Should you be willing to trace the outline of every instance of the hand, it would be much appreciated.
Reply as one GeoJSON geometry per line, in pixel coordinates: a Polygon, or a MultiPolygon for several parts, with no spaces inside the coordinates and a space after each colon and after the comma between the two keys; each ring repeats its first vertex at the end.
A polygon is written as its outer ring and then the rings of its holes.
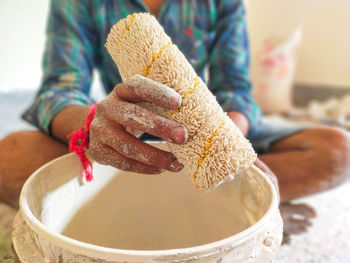
{"type": "Polygon", "coordinates": [[[240,130],[244,136],[247,136],[249,128],[249,123],[248,119],[243,113],[236,111],[232,111],[228,112],[228,115],[235,124],[240,130]]]}
{"type": "Polygon", "coordinates": [[[118,84],[114,89],[97,107],[95,116],[90,128],[90,135],[89,154],[95,160],[103,164],[111,165],[123,170],[152,174],[159,173],[164,169],[175,172],[180,171],[183,167],[172,153],[158,149],[140,140],[129,132],[135,130],[145,132],[177,144],[184,144],[188,138],[188,133],[186,128],[181,124],[153,113],[141,106],[134,103],[139,102],[146,101],[170,110],[174,110],[180,106],[182,102],[181,96],[173,90],[165,86],[148,79],[144,78],[141,85],[128,85],[124,83],[118,84]]]}
{"type": "Polygon", "coordinates": [[[275,188],[277,192],[278,197],[278,201],[280,201],[280,197],[278,183],[277,177],[275,175],[268,167],[267,165],[258,158],[257,158],[255,162],[254,161],[255,166],[259,168],[262,171],[269,177],[275,188]]]}

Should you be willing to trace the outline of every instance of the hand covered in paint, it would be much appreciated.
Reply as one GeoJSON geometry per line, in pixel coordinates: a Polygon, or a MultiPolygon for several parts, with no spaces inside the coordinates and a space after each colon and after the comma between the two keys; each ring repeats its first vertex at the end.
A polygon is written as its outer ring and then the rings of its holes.
{"type": "Polygon", "coordinates": [[[180,171],[183,167],[172,153],[158,149],[140,140],[129,131],[140,131],[145,132],[177,144],[184,144],[188,138],[188,134],[187,130],[183,125],[151,112],[145,108],[135,103],[144,102],[149,102],[155,105],[171,110],[177,109],[181,105],[182,101],[181,96],[171,88],[149,79],[138,76],[131,78],[124,83],[118,84],[114,89],[97,107],[95,116],[90,128],[90,136],[89,153],[93,159],[103,164],[111,165],[122,170],[153,174],[160,173],[163,169],[171,171],[180,171]]]}
{"type": "Polygon", "coordinates": [[[264,162],[262,162],[258,157],[257,159],[254,163],[256,167],[257,167],[262,171],[269,177],[275,188],[277,192],[278,198],[279,201],[280,199],[279,190],[277,177],[275,175],[264,162]]]}

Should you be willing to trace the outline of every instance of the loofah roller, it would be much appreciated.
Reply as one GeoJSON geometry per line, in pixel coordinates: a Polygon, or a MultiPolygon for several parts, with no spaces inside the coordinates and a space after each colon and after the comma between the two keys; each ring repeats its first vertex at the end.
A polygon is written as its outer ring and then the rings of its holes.
{"type": "Polygon", "coordinates": [[[232,178],[252,165],[257,157],[249,141],[242,135],[240,131],[222,109],[203,81],[198,77],[192,67],[177,47],[166,34],[162,27],[152,15],[145,13],[139,13],[130,15],[113,26],[107,38],[106,47],[108,51],[117,65],[123,81],[125,81],[138,74],[168,86],[180,94],[183,100],[180,108],[174,111],[162,109],[153,105],[145,104],[149,109],[186,126],[189,133],[189,138],[187,143],[183,145],[168,143],[169,149],[185,167],[187,171],[191,176],[196,187],[202,189],[211,189],[223,182],[232,178]]]}

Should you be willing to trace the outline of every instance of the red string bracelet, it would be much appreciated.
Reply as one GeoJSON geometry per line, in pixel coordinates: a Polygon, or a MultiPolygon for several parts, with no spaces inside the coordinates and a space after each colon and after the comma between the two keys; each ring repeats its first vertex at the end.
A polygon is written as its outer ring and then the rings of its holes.
{"type": "Polygon", "coordinates": [[[89,148],[89,134],[90,126],[92,122],[95,115],[96,111],[97,104],[93,104],[89,111],[86,119],[82,128],[71,133],[66,137],[69,138],[69,151],[76,153],[79,157],[81,161],[82,167],[83,165],[83,170],[85,177],[88,182],[92,180],[93,179],[92,172],[92,165],[91,161],[87,158],[85,151],[89,148]]]}

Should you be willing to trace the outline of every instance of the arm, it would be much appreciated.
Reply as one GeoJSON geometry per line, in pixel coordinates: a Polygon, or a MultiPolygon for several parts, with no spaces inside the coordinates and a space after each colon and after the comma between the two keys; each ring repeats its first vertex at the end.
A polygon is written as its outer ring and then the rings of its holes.
{"type": "MultiPolygon", "coordinates": [[[[34,104],[25,114],[24,118],[45,132],[62,141],[67,143],[67,134],[82,127],[92,101],[89,97],[91,79],[97,42],[89,9],[88,2],[69,0],[53,0],[49,16],[48,37],[44,59],[44,79],[34,104]]],[[[187,131],[185,127],[175,122],[152,113],[138,105],[134,102],[147,101],[169,109],[177,109],[181,103],[181,97],[176,92],[170,93],[167,86],[159,86],[146,80],[146,87],[135,87],[123,84],[118,84],[111,94],[98,105],[95,117],[90,128],[90,135],[89,152],[93,159],[101,163],[111,165],[124,170],[146,173],[158,173],[165,169],[172,171],[178,171],[183,168],[174,155],[156,148],[139,140],[126,129],[147,132],[174,143],[183,144],[187,139],[187,131]],[[165,101],[161,101],[149,91],[159,88],[159,93],[164,92],[165,101]],[[146,125],[151,121],[153,125],[146,125]]]]}
{"type": "MultiPolygon", "coordinates": [[[[241,131],[248,138],[257,132],[261,118],[261,113],[251,94],[251,87],[249,79],[249,59],[250,61],[248,40],[246,28],[244,7],[242,1],[221,0],[218,7],[218,19],[216,25],[216,38],[210,54],[209,83],[209,87],[216,96],[218,101],[231,119],[241,131]]],[[[278,192],[277,178],[269,168],[258,158],[254,164],[268,175],[278,192]]]]}
{"type": "Polygon", "coordinates": [[[249,59],[250,61],[248,40],[246,28],[244,7],[242,1],[222,0],[218,4],[218,9],[217,20],[215,26],[216,37],[213,45],[210,50],[210,61],[209,74],[210,74],[208,86],[213,92],[219,103],[245,135],[250,136],[256,132],[261,118],[261,113],[251,94],[251,87],[249,79],[249,59]]]}
{"type": "Polygon", "coordinates": [[[34,103],[24,114],[24,118],[44,132],[50,134],[63,141],[66,141],[65,134],[79,128],[85,118],[86,110],[78,111],[73,117],[65,120],[62,125],[53,125],[53,121],[61,112],[65,108],[72,105],[76,108],[86,109],[86,106],[94,102],[88,96],[90,88],[92,71],[94,67],[94,58],[95,54],[93,50],[96,41],[93,31],[93,25],[89,19],[90,15],[86,4],[81,4],[77,1],[66,0],[60,1],[56,0],[52,0],[49,16],[47,31],[47,39],[43,62],[43,78],[41,86],[34,103]],[[58,131],[56,130],[63,127],[64,131],[58,131]]]}

